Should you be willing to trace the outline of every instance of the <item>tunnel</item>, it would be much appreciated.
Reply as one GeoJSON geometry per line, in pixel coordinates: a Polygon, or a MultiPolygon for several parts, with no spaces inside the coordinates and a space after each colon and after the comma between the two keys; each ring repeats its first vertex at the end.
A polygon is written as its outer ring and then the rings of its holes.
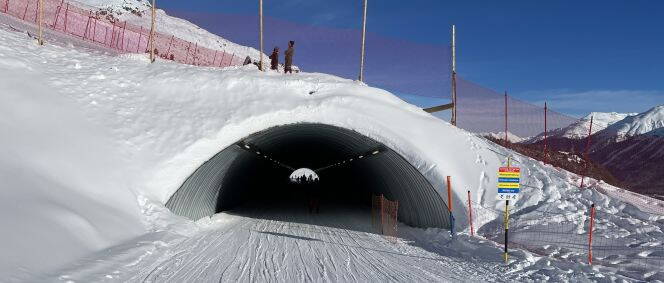
{"type": "Polygon", "coordinates": [[[371,208],[371,195],[384,195],[387,199],[399,202],[398,217],[399,221],[409,226],[423,228],[449,228],[450,224],[447,206],[442,197],[427,179],[417,169],[398,153],[383,144],[352,130],[324,124],[310,123],[300,123],[273,127],[248,136],[222,150],[192,173],[165,204],[173,213],[195,220],[224,211],[233,211],[258,199],[272,203],[289,200],[301,191],[289,177],[295,169],[310,168],[320,177],[318,190],[322,193],[321,200],[338,202],[371,208]]]}

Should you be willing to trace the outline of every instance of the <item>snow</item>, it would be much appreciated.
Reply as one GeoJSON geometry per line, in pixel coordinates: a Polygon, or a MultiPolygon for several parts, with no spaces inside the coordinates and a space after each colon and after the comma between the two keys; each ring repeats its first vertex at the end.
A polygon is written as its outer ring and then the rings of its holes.
{"type": "Polygon", "coordinates": [[[307,179],[315,180],[319,180],[319,176],[316,173],[316,172],[308,168],[302,168],[295,170],[289,177],[290,180],[294,182],[300,182],[298,181],[301,177],[305,177],[307,179]]]}
{"type": "Polygon", "coordinates": [[[603,137],[613,137],[618,141],[626,139],[624,138],[645,134],[649,132],[664,128],[664,105],[659,105],[643,113],[636,115],[627,117],[624,119],[611,125],[599,133],[598,136],[603,137]]]}
{"type": "MultiPolygon", "coordinates": [[[[586,116],[566,127],[553,130],[547,133],[548,137],[559,137],[573,139],[582,139],[587,137],[589,132],[591,116],[593,118],[592,135],[619,121],[631,116],[637,115],[639,113],[627,113],[605,112],[592,112],[586,116]]],[[[532,138],[526,140],[527,143],[533,143],[541,140],[545,137],[543,133],[532,138]]]]}
{"type": "MultiPolygon", "coordinates": [[[[234,54],[241,58],[249,56],[257,62],[261,52],[254,48],[236,44],[226,39],[211,33],[188,21],[183,19],[170,16],[163,10],[157,9],[156,22],[156,28],[157,32],[175,36],[184,40],[196,43],[200,46],[215,50],[220,50],[234,54]]],[[[150,1],[144,0],[75,0],[83,7],[91,10],[95,10],[99,9],[113,12],[115,17],[122,21],[149,29],[151,26],[151,5],[150,1]]],[[[267,58],[267,54],[263,57],[267,58]]],[[[159,7],[158,1],[157,8],[159,7]]]]}
{"type": "MultiPolygon", "coordinates": [[[[157,280],[190,281],[196,278],[218,279],[223,273],[228,280],[323,281],[371,281],[375,278],[396,281],[538,281],[619,280],[661,280],[662,272],[618,274],[610,265],[594,268],[567,259],[555,248],[546,258],[523,250],[514,250],[507,268],[500,262],[500,247],[492,241],[468,236],[467,189],[479,207],[488,211],[501,210],[503,203],[495,200],[496,172],[509,155],[522,170],[522,194],[511,210],[523,228],[544,229],[556,220],[541,212],[567,214],[581,219],[594,202],[603,218],[597,235],[609,235],[650,256],[664,240],[661,216],[621,198],[620,190],[595,180],[585,180],[592,189],[578,189],[579,176],[552,167],[507,150],[438,119],[386,92],[354,81],[317,73],[284,74],[257,71],[255,67],[203,68],[159,60],[153,64],[143,55],[110,56],[99,51],[50,44],[40,47],[22,33],[9,31],[0,23],[0,83],[3,87],[0,122],[0,175],[4,181],[0,190],[0,251],[0,276],[9,281],[120,281],[157,280]],[[415,167],[444,195],[444,176],[452,176],[454,213],[460,233],[452,240],[447,231],[399,226],[399,238],[393,243],[369,231],[370,224],[355,211],[340,211],[337,215],[315,217],[290,211],[249,211],[242,215],[223,213],[194,222],[173,215],[163,205],[195,169],[224,148],[249,135],[274,126],[301,122],[323,123],[351,129],[376,140],[396,151],[415,167]]],[[[495,226],[495,214],[476,219],[475,228],[490,232],[495,226]]],[[[660,207],[660,201],[648,199],[649,207],[660,207]]],[[[574,231],[583,230],[581,222],[572,222],[574,231]]]]}
{"type": "MultiPolygon", "coordinates": [[[[488,137],[500,140],[504,140],[505,138],[505,132],[499,132],[495,133],[491,132],[492,133],[484,133],[478,134],[481,136],[488,137]]],[[[523,138],[516,135],[508,131],[507,134],[507,138],[509,142],[514,143],[518,143],[523,141],[527,139],[528,138],[523,138]]]]}

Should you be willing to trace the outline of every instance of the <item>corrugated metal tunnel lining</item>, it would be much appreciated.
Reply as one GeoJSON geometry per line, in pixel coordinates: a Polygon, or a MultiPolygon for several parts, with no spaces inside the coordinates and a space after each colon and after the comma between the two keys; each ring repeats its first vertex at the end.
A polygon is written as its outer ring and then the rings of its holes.
{"type": "Polygon", "coordinates": [[[167,202],[166,206],[174,213],[194,220],[239,206],[256,196],[268,193],[276,193],[288,186],[288,177],[293,169],[302,168],[326,168],[317,172],[325,189],[340,194],[359,196],[369,202],[371,194],[384,194],[389,200],[399,200],[399,220],[411,226],[449,228],[449,217],[446,203],[424,176],[401,156],[397,153],[378,142],[354,131],[329,125],[303,123],[275,127],[254,134],[221,151],[194,172],[167,202]],[[336,166],[329,165],[345,162],[336,166]],[[379,154],[373,154],[378,150],[379,154]]]}

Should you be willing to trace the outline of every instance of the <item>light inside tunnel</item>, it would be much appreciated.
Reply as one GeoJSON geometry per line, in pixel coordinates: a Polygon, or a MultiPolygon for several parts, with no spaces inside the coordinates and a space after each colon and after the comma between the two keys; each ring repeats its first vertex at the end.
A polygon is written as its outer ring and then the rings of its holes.
{"type": "Polygon", "coordinates": [[[311,168],[320,178],[320,189],[328,198],[343,202],[371,206],[371,194],[378,195],[383,194],[387,199],[399,201],[399,221],[414,227],[428,227],[449,228],[449,217],[446,205],[442,197],[422,174],[399,154],[379,142],[351,130],[323,124],[302,123],[275,127],[250,135],[237,143],[224,149],[198,168],[181,186],[165,205],[174,213],[195,220],[223,211],[233,210],[259,198],[275,202],[291,197],[288,193],[293,185],[288,176],[298,168],[311,168]]]}

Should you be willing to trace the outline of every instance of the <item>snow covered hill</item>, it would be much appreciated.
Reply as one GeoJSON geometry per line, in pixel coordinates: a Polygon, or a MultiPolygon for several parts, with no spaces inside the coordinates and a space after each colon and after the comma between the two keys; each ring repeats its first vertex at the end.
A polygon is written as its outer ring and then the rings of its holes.
{"type": "MultiPolygon", "coordinates": [[[[630,259],[630,251],[638,250],[642,258],[656,260],[664,238],[663,216],[654,214],[662,203],[651,199],[636,204],[620,198],[618,189],[595,180],[586,181],[592,189],[578,189],[579,176],[524,157],[446,123],[405,102],[386,91],[330,75],[311,73],[288,75],[258,71],[255,67],[203,68],[159,60],[153,64],[142,54],[114,56],[70,45],[37,46],[31,38],[0,23],[0,99],[0,133],[3,137],[0,152],[0,225],[4,229],[0,236],[0,277],[7,281],[186,281],[201,278],[236,280],[317,281],[362,280],[442,281],[446,280],[495,281],[664,280],[664,271],[657,269],[644,271],[630,259]],[[242,215],[223,213],[193,221],[174,215],[164,205],[190,174],[225,147],[233,146],[238,140],[271,127],[304,122],[321,123],[354,130],[393,149],[427,179],[441,196],[446,195],[445,176],[453,177],[452,205],[459,234],[452,240],[448,231],[399,226],[400,237],[393,245],[370,230],[368,217],[344,211],[318,218],[283,211],[254,210],[242,215]],[[501,248],[494,242],[470,236],[466,207],[468,194],[480,208],[490,211],[501,209],[504,203],[496,200],[497,169],[505,163],[506,156],[513,156],[514,164],[522,168],[522,196],[511,207],[515,219],[522,219],[521,227],[538,229],[561,222],[545,216],[551,213],[574,216],[564,223],[576,234],[584,235],[586,214],[594,203],[602,220],[595,230],[598,235],[616,240],[624,248],[611,257],[623,265],[610,264],[593,267],[583,264],[584,257],[567,251],[567,247],[549,246],[547,257],[522,250],[514,250],[507,268],[500,258],[501,248]],[[631,269],[619,272],[622,265],[631,269]]],[[[476,230],[493,232],[499,213],[475,220],[476,230]]]]}
{"type": "MultiPolygon", "coordinates": [[[[255,48],[239,45],[217,35],[211,33],[186,20],[170,16],[163,10],[157,8],[157,13],[156,28],[158,32],[175,36],[190,42],[196,43],[200,46],[216,50],[220,50],[238,55],[241,59],[249,56],[257,61],[260,56],[260,52],[255,48]]],[[[148,0],[76,0],[81,6],[91,10],[103,10],[107,11],[117,19],[149,29],[151,24],[151,2],[148,0]]]]}
{"type": "MultiPolygon", "coordinates": [[[[498,140],[504,140],[505,138],[505,132],[499,132],[497,133],[486,133],[478,134],[481,136],[490,138],[498,140]]],[[[518,143],[522,142],[528,138],[523,138],[516,135],[508,131],[508,133],[507,138],[509,142],[514,143],[518,143]]]]}

